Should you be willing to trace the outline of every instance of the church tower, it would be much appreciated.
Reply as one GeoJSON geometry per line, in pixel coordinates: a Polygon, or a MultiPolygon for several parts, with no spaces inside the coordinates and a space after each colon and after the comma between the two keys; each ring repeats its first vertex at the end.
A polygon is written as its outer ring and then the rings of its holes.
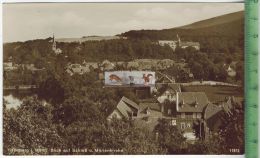
{"type": "Polygon", "coordinates": [[[177,35],[178,46],[179,44],[180,46],[181,40],[178,34],[177,35]]]}
{"type": "Polygon", "coordinates": [[[52,46],[52,50],[55,51],[56,49],[56,44],[54,34],[53,35],[53,41],[51,42],[53,42],[52,46]]]}

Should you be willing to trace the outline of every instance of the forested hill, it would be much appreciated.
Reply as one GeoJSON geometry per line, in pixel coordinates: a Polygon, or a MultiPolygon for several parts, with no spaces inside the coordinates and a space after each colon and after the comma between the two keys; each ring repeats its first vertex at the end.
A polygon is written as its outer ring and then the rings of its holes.
{"type": "Polygon", "coordinates": [[[201,51],[211,53],[233,53],[243,50],[244,44],[244,11],[239,11],[241,12],[237,12],[220,16],[213,18],[201,21],[188,25],[181,27],[169,29],[157,30],[134,30],[123,33],[122,35],[130,38],[134,38],[155,40],[176,40],[177,33],[181,38],[181,40],[186,41],[195,41],[200,42],[201,46],[201,51]]]}
{"type": "Polygon", "coordinates": [[[186,25],[179,28],[186,29],[195,29],[208,27],[213,26],[219,25],[227,23],[229,23],[237,21],[243,20],[244,15],[244,11],[238,11],[240,12],[236,12],[220,16],[209,19],[204,20],[190,24],[191,25],[186,25]]]}
{"type": "MultiPolygon", "coordinates": [[[[210,56],[219,56],[218,52],[235,60],[239,58],[243,60],[244,36],[244,11],[231,14],[225,15],[210,19],[201,21],[187,26],[177,28],[160,30],[147,30],[131,31],[120,34],[129,38],[127,39],[119,39],[96,41],[87,41],[80,43],[74,42],[70,43],[64,42],[57,42],[57,47],[63,51],[62,56],[67,56],[67,60],[73,63],[80,63],[84,60],[89,61],[102,61],[105,59],[112,61],[128,61],[133,59],[146,58],[158,59],[173,58],[179,53],[173,51],[169,46],[162,47],[156,44],[156,40],[175,40],[177,34],[180,36],[182,41],[196,41],[200,43],[200,52],[206,53],[210,56]]],[[[33,40],[22,42],[7,43],[3,45],[4,61],[8,61],[9,57],[12,56],[14,63],[32,63],[37,64],[49,61],[51,58],[55,58],[52,48],[51,37],[50,38],[33,40]]]]}

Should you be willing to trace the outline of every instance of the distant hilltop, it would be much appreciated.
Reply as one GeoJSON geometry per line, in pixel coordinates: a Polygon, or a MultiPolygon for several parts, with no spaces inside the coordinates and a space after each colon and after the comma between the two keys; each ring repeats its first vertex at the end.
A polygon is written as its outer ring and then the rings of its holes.
{"type": "Polygon", "coordinates": [[[97,41],[106,40],[121,39],[126,39],[126,37],[118,36],[84,36],[80,38],[55,38],[55,41],[58,42],[63,42],[68,43],[73,42],[77,42],[81,43],[87,41],[97,41]]]}

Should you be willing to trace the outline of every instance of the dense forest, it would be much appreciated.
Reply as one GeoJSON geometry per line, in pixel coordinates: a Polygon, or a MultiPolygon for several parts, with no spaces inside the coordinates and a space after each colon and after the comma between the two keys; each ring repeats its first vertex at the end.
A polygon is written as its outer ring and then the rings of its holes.
{"type": "MultiPolygon", "coordinates": [[[[57,43],[57,47],[63,51],[63,56],[68,56],[67,61],[74,63],[81,63],[83,60],[88,61],[102,61],[106,59],[113,61],[129,61],[133,59],[144,58],[156,58],[160,59],[169,58],[173,58],[173,51],[169,46],[162,47],[158,45],[150,41],[152,40],[136,39],[125,40],[123,39],[117,39],[115,40],[92,41],[88,41],[81,43],[57,43]]],[[[54,53],[52,53],[52,43],[50,38],[43,40],[37,40],[29,41],[22,43],[9,43],[4,45],[4,61],[8,61],[8,57],[12,56],[15,63],[23,63],[21,62],[36,64],[41,60],[47,60],[52,57],[55,57],[54,53]]]]}

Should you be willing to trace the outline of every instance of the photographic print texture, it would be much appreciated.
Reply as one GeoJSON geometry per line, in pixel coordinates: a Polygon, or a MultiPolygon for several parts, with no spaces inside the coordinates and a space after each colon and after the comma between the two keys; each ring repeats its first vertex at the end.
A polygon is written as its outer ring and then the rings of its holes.
{"type": "Polygon", "coordinates": [[[4,3],[3,8],[3,149],[4,155],[82,155],[105,154],[140,155],[155,154],[159,155],[194,154],[232,154],[239,155],[244,153],[244,3],[238,3],[11,3],[4,3]]]}

